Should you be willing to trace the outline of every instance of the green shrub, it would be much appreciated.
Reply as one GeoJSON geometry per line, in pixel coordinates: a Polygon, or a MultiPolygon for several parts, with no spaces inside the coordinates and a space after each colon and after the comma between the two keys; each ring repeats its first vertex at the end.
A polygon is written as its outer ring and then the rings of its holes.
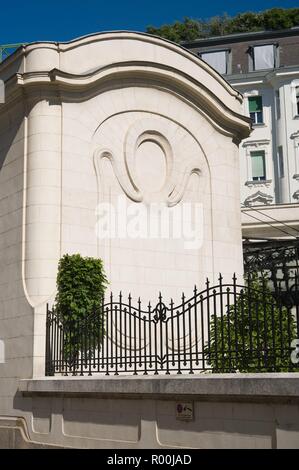
{"type": "Polygon", "coordinates": [[[100,347],[105,333],[103,313],[101,307],[108,282],[104,270],[102,260],[88,257],[84,258],[79,254],[70,255],[66,254],[59,261],[57,280],[57,293],[55,301],[55,309],[64,331],[63,340],[63,349],[64,359],[71,364],[78,359],[80,353],[82,360],[86,362],[92,355],[93,350],[100,347]]]}
{"type": "Polygon", "coordinates": [[[257,371],[264,372],[282,372],[292,370],[290,345],[292,340],[296,338],[295,320],[291,311],[282,306],[276,301],[265,280],[253,277],[244,289],[242,294],[237,297],[234,305],[229,306],[223,316],[212,316],[210,326],[210,344],[206,344],[204,352],[206,360],[211,366],[213,372],[253,372],[257,371]]]}

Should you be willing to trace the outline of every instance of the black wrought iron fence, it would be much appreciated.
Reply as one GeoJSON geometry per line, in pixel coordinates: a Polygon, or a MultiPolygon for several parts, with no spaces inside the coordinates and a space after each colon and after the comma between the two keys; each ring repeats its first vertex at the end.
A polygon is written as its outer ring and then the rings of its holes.
{"type": "MultiPolygon", "coordinates": [[[[123,300],[122,294],[115,300],[112,294],[108,303],[102,302],[100,307],[77,321],[63,320],[58,311],[48,309],[46,328],[46,375],[61,374],[65,375],[120,374],[192,374],[198,371],[225,372],[286,371],[297,370],[297,359],[296,338],[299,338],[299,313],[298,302],[289,302],[286,307],[281,300],[279,293],[272,294],[265,281],[249,278],[245,285],[239,285],[235,276],[230,284],[224,283],[220,275],[218,285],[211,286],[207,279],[204,291],[198,291],[195,286],[192,298],[186,299],[183,293],[180,304],[176,306],[172,300],[167,305],[160,294],[157,305],[143,308],[140,299],[134,304],[130,295],[127,301],[123,300]]],[[[292,295],[298,298],[298,281],[292,295]]]]}

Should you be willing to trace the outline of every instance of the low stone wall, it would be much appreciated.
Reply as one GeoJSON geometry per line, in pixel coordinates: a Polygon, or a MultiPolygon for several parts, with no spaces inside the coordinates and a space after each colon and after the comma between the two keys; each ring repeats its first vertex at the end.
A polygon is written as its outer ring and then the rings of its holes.
{"type": "Polygon", "coordinates": [[[8,418],[0,417],[0,449],[36,449],[57,448],[57,446],[54,446],[36,442],[32,442],[29,437],[26,422],[23,418],[8,418]]]}
{"type": "MultiPolygon", "coordinates": [[[[210,374],[193,376],[119,377],[62,377],[21,380],[15,402],[26,421],[26,428],[22,435],[27,442],[27,446],[34,445],[91,448],[139,449],[150,448],[299,448],[299,373],[282,374],[210,374]]],[[[26,447],[21,438],[6,443],[11,446],[26,447]]],[[[0,419],[0,435],[4,433],[3,420],[0,419]]],[[[20,427],[16,419],[14,427],[20,427]]]]}

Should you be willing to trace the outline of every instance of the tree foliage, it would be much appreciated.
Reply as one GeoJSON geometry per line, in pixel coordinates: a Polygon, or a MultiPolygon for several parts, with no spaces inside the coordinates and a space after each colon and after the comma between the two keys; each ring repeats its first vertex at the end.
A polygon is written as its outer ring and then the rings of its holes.
{"type": "Polygon", "coordinates": [[[235,304],[228,307],[225,315],[212,315],[210,326],[210,341],[205,347],[205,358],[211,366],[213,372],[282,372],[293,370],[291,359],[291,352],[290,347],[291,343],[296,337],[295,321],[292,312],[281,305],[275,299],[267,284],[265,279],[259,279],[255,276],[237,298],[235,304]]]}
{"type": "Polygon", "coordinates": [[[174,42],[192,41],[192,40],[230,34],[260,31],[277,30],[291,28],[295,26],[299,26],[299,8],[284,9],[282,8],[274,8],[261,12],[247,12],[241,13],[233,17],[229,17],[226,13],[222,15],[213,17],[207,20],[199,19],[193,19],[186,17],[181,21],[177,21],[171,24],[165,24],[160,27],[148,26],[146,32],[153,35],[159,36],[174,42]]]}
{"type": "Polygon", "coordinates": [[[174,42],[191,41],[200,38],[206,37],[206,33],[204,28],[205,24],[200,20],[194,20],[190,18],[185,17],[182,22],[177,21],[172,24],[166,24],[161,26],[157,28],[153,26],[147,26],[147,33],[154,35],[159,36],[174,42]]]}
{"type": "Polygon", "coordinates": [[[107,283],[107,279],[104,270],[102,260],[93,258],[85,258],[78,254],[70,255],[66,254],[59,261],[57,280],[57,293],[55,301],[55,309],[64,330],[63,350],[65,359],[72,362],[78,358],[79,352],[83,358],[88,359],[91,348],[100,347],[104,334],[104,321],[101,307],[107,283]],[[83,331],[88,329],[89,344],[86,343],[86,336],[83,331]]]}

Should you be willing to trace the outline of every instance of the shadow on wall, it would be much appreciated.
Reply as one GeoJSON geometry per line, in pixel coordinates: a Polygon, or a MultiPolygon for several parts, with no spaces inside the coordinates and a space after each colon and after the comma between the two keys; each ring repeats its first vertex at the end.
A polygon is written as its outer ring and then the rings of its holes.
{"type": "MultiPolygon", "coordinates": [[[[128,400],[115,398],[75,397],[40,396],[36,397],[27,397],[17,392],[14,402],[15,409],[20,409],[32,415],[32,432],[46,443],[52,427],[52,414],[58,415],[61,420],[61,434],[67,438],[67,445],[85,447],[87,438],[90,444],[101,447],[101,440],[124,444],[126,442],[130,448],[135,444],[140,446],[149,439],[155,441],[157,447],[216,448],[277,448],[276,434],[278,425],[276,405],[260,403],[226,403],[203,401],[194,403],[194,420],[189,422],[180,421],[176,419],[174,400],[166,400],[144,399],[128,400]],[[150,427],[143,428],[143,422],[151,423],[150,427]]],[[[279,405],[280,411],[285,417],[284,407],[289,405],[279,405]]],[[[52,434],[51,440],[59,441],[59,437],[52,434]]]]}
{"type": "MultiPolygon", "coordinates": [[[[10,151],[10,149],[13,153],[13,143],[19,140],[17,136],[23,132],[23,135],[20,135],[20,138],[22,138],[24,134],[22,127],[24,116],[21,114],[12,117],[8,126],[4,125],[1,130],[0,137],[0,172],[4,165],[6,161],[10,151]],[[4,132],[3,130],[4,127],[4,132]]],[[[4,106],[0,104],[0,124],[1,122],[1,106],[4,106]]]]}

